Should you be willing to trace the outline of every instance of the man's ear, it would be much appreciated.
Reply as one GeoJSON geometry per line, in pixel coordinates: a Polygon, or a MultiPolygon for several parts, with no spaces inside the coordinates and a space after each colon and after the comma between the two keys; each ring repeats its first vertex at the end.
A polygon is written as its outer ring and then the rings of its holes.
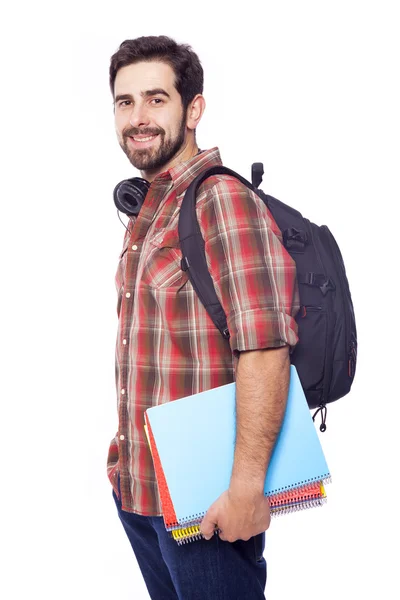
{"type": "Polygon", "coordinates": [[[204,97],[200,94],[197,94],[188,106],[186,121],[187,128],[191,130],[195,130],[197,126],[200,121],[203,114],[206,106],[204,97]]]}

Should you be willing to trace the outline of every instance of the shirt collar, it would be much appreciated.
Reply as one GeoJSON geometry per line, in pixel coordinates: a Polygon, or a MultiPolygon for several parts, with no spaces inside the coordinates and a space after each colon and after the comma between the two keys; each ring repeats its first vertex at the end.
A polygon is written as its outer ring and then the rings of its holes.
{"type": "Polygon", "coordinates": [[[177,195],[178,196],[184,193],[194,179],[202,172],[210,167],[222,165],[219,149],[216,147],[209,150],[202,151],[190,159],[179,164],[158,176],[154,181],[155,183],[158,179],[161,185],[161,181],[172,180],[174,189],[177,195]]]}

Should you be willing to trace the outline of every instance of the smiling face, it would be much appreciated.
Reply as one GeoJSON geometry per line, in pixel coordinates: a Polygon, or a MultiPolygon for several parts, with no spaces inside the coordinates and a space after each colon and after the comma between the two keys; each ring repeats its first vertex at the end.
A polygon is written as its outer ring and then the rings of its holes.
{"type": "Polygon", "coordinates": [[[114,89],[115,95],[115,126],[119,143],[133,166],[141,171],[148,180],[152,179],[157,172],[161,172],[186,158],[195,145],[192,124],[187,122],[187,115],[191,108],[184,114],[181,98],[175,87],[175,75],[173,70],[168,64],[160,62],[139,62],[122,68],[117,72],[114,89]]]}

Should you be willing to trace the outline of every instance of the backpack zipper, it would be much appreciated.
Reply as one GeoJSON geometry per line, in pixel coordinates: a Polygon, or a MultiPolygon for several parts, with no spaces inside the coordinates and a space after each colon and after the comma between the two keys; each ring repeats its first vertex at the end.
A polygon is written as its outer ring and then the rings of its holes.
{"type": "MultiPolygon", "coordinates": [[[[330,326],[330,321],[329,310],[325,310],[327,325],[325,345],[326,351],[325,351],[325,368],[324,387],[324,392],[322,400],[320,405],[326,405],[327,400],[331,386],[333,366],[332,363],[333,356],[332,355],[333,351],[331,345],[327,343],[327,338],[330,326]],[[328,370],[326,367],[329,363],[332,367],[328,370]]],[[[304,218],[309,230],[311,238],[312,244],[315,250],[317,258],[320,264],[321,270],[327,278],[327,274],[322,259],[317,246],[315,243],[314,237],[311,225],[311,223],[308,219],[304,218]]],[[[327,302],[331,302],[331,298],[327,298],[327,302]]]]}
{"type": "Polygon", "coordinates": [[[350,378],[354,378],[356,365],[357,352],[356,349],[356,344],[354,340],[352,340],[350,346],[349,354],[348,367],[348,373],[350,378]]]}
{"type": "MultiPolygon", "coordinates": [[[[339,283],[341,289],[342,297],[346,297],[352,306],[351,295],[344,275],[345,271],[344,261],[339,248],[332,234],[327,226],[324,225],[320,228],[324,230],[325,236],[328,240],[333,253],[343,267],[338,269],[339,283]]],[[[348,341],[349,321],[348,310],[344,309],[345,323],[345,335],[348,363],[348,374],[350,379],[354,378],[356,361],[356,344],[355,340],[348,341]]]]}
{"type": "Polygon", "coordinates": [[[307,312],[317,311],[321,311],[323,310],[321,306],[311,305],[301,305],[300,309],[302,310],[302,314],[300,316],[301,318],[305,318],[307,314],[307,312]]]}
{"type": "MultiPolygon", "coordinates": [[[[333,254],[338,260],[342,265],[344,265],[342,257],[340,253],[335,246],[332,239],[332,235],[330,231],[327,226],[323,225],[321,227],[328,242],[333,254]]],[[[344,310],[345,324],[345,342],[347,351],[351,353],[351,350],[348,338],[348,329],[349,327],[347,310],[344,310]]],[[[339,286],[341,291],[342,297],[348,297],[347,293],[344,289],[344,282],[342,276],[341,268],[338,269],[339,286]]]]}
{"type": "Polygon", "coordinates": [[[304,221],[307,223],[310,234],[311,240],[317,256],[323,275],[327,276],[319,251],[314,241],[313,231],[312,230],[311,223],[308,219],[304,218],[304,221]]]}

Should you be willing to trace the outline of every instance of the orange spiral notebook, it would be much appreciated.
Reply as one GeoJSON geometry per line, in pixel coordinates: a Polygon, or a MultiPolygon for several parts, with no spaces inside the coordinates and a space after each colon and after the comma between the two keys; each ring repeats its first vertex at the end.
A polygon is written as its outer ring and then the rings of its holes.
{"type": "MultiPolygon", "coordinates": [[[[310,489],[300,490],[298,496],[292,493],[290,497],[285,497],[285,494],[279,495],[282,500],[278,503],[270,502],[274,497],[269,497],[271,508],[271,516],[277,516],[304,509],[322,505],[326,500],[325,490],[322,482],[311,484],[310,489]]],[[[195,523],[185,527],[179,527],[169,528],[172,536],[179,545],[202,538],[200,531],[200,523],[195,523]]]]}
{"type": "MultiPolygon", "coordinates": [[[[200,538],[199,526],[209,507],[229,485],[233,462],[236,429],[235,424],[235,383],[233,383],[148,409],[145,413],[145,428],[154,464],[165,525],[177,542],[182,543],[200,538]]],[[[324,484],[330,481],[330,474],[295,367],[292,364],[287,406],[281,430],[277,440],[266,476],[264,492],[269,498],[272,516],[321,505],[326,501],[324,484]]]]}

